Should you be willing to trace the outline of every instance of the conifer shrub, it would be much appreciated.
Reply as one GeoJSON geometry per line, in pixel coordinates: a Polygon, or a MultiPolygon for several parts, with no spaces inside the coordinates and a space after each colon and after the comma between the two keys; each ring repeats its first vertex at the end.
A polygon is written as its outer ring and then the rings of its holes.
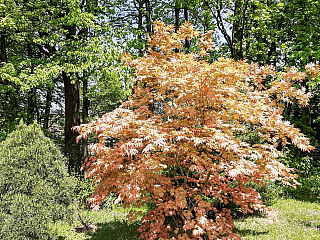
{"type": "Polygon", "coordinates": [[[67,176],[67,171],[64,162],[64,157],[59,150],[49,138],[45,137],[38,124],[35,123],[28,126],[21,122],[15,131],[8,135],[7,139],[0,144],[0,239],[8,240],[33,239],[54,239],[49,224],[61,219],[69,220],[73,216],[72,203],[74,181],[67,176]]]}

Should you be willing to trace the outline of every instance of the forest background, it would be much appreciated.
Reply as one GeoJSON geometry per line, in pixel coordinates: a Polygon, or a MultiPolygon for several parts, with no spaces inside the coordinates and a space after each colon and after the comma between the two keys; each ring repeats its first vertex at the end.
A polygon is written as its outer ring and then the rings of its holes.
{"type": "MultiPolygon", "coordinates": [[[[57,141],[68,158],[69,171],[78,172],[84,159],[88,155],[87,142],[83,141],[82,146],[74,144],[77,133],[71,130],[72,126],[77,126],[114,109],[131,94],[133,71],[119,60],[124,50],[137,57],[142,55],[146,48],[146,33],[153,34],[152,22],[158,18],[168,24],[173,24],[176,29],[185,21],[189,21],[200,31],[212,31],[215,42],[215,49],[207,59],[210,63],[221,57],[229,57],[238,60],[246,59],[249,63],[255,62],[261,65],[272,64],[279,72],[293,66],[303,71],[305,65],[315,63],[320,57],[319,34],[319,1],[296,0],[290,1],[264,1],[248,0],[226,1],[222,0],[164,1],[141,0],[123,1],[76,0],[48,1],[34,0],[26,1],[0,0],[0,23],[0,121],[1,131],[0,136],[2,140],[14,129],[20,119],[30,123],[36,120],[42,127],[46,134],[57,141]]],[[[285,119],[289,120],[312,140],[312,144],[317,147],[320,136],[319,123],[319,87],[318,80],[310,81],[296,81],[296,87],[304,87],[313,94],[309,106],[302,107],[295,103],[286,103],[284,114],[285,119]]],[[[294,168],[303,164],[303,174],[310,175],[319,165],[320,151],[316,150],[309,154],[303,153],[298,149],[290,149],[291,163],[294,168]]],[[[185,52],[193,51],[194,45],[191,41],[185,44],[185,52]]]]}
{"type": "MultiPolygon", "coordinates": [[[[114,0],[110,1],[88,0],[0,0],[0,140],[5,140],[8,134],[14,130],[21,119],[29,124],[36,120],[44,132],[60,146],[67,158],[68,172],[82,177],[80,167],[88,154],[88,144],[93,143],[94,139],[83,140],[76,145],[77,134],[71,127],[86,123],[93,119],[113,110],[132,93],[134,70],[121,61],[122,52],[127,52],[136,57],[142,56],[147,48],[146,34],[153,34],[153,21],[159,19],[168,24],[172,24],[176,30],[187,20],[202,32],[212,31],[215,47],[205,59],[209,62],[214,62],[220,57],[231,58],[261,65],[269,64],[274,66],[278,72],[285,71],[287,67],[294,67],[299,71],[305,71],[305,65],[312,65],[320,59],[320,25],[320,1],[304,0],[262,0],[188,0],[164,1],[142,0],[114,0]]],[[[299,180],[302,184],[295,193],[296,197],[318,199],[320,190],[319,180],[320,156],[318,144],[320,137],[319,79],[296,80],[294,86],[298,88],[305,88],[311,95],[310,104],[303,107],[296,102],[285,102],[284,118],[290,121],[311,139],[311,144],[317,148],[311,152],[304,152],[292,146],[282,149],[286,154],[284,161],[300,175],[299,180]]],[[[186,41],[183,51],[187,53],[195,51],[197,47],[194,41],[186,41]]],[[[246,136],[246,141],[253,143],[259,140],[254,132],[246,136]]]]}

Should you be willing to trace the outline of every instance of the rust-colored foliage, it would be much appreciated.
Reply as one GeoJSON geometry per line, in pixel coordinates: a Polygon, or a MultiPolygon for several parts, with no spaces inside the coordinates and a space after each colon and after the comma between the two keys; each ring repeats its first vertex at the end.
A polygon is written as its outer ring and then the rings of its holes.
{"type": "Polygon", "coordinates": [[[282,117],[283,102],[296,99],[303,105],[307,105],[309,96],[304,90],[294,88],[289,80],[306,78],[307,74],[291,70],[286,73],[276,73],[271,66],[260,67],[231,59],[221,59],[211,64],[203,60],[205,54],[214,48],[209,34],[202,35],[186,22],[175,34],[173,26],[166,26],[158,20],[154,26],[154,34],[149,40],[150,48],[145,56],[133,60],[128,56],[124,56],[124,60],[135,68],[137,77],[133,96],[119,108],[88,124],[74,127],[80,134],[79,138],[85,138],[90,134],[94,134],[100,142],[90,147],[95,156],[86,161],[87,177],[97,176],[98,187],[90,200],[93,208],[98,208],[101,200],[111,192],[121,194],[124,205],[132,204],[138,206],[152,201],[155,207],[142,218],[143,225],[139,229],[142,239],[240,239],[232,230],[234,226],[229,207],[231,203],[238,205],[245,213],[260,210],[268,214],[273,213],[261,202],[259,194],[253,189],[245,186],[245,182],[252,181],[262,184],[263,179],[279,180],[286,184],[296,186],[295,175],[277,159],[282,154],[277,149],[278,144],[293,144],[305,151],[313,150],[308,139],[282,117]],[[182,51],[184,39],[198,38],[199,54],[186,54],[182,51]],[[260,137],[261,141],[253,144],[242,141],[240,136],[253,131],[260,137]],[[116,139],[117,143],[112,147],[106,147],[105,142],[108,137],[116,139]],[[265,86],[266,77],[273,79],[272,85],[265,86]]]}

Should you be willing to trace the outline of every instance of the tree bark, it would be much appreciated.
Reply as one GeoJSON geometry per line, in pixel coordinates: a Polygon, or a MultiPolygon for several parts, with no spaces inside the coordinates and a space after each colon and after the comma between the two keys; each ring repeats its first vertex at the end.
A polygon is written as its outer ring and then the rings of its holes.
{"type": "Polygon", "coordinates": [[[174,10],[175,20],[175,26],[174,24],[175,28],[175,30],[176,32],[179,28],[180,20],[180,16],[179,18],[180,14],[180,5],[179,7],[177,2],[176,1],[174,10]]]}
{"type": "Polygon", "coordinates": [[[0,33],[0,61],[4,63],[8,62],[7,61],[6,43],[5,33],[6,32],[2,31],[0,33]]]}
{"type": "MultiPolygon", "coordinates": [[[[6,45],[6,32],[4,31],[0,31],[0,66],[7,63],[8,61],[6,45]]],[[[13,89],[11,87],[8,91],[8,95],[11,103],[12,109],[12,113],[11,120],[14,121],[16,117],[17,119],[17,114],[19,107],[18,102],[13,89]]],[[[12,85],[5,79],[1,79],[0,77],[0,82],[1,80],[4,85],[12,85]]]]}
{"type": "MultiPolygon", "coordinates": [[[[83,86],[83,90],[82,92],[83,96],[82,119],[82,124],[84,124],[88,123],[88,118],[89,104],[90,102],[87,96],[88,86],[88,82],[86,78],[83,78],[82,82],[83,86]]],[[[87,139],[82,139],[82,158],[83,160],[87,158],[88,156],[88,152],[87,139]]]]}
{"type": "MultiPolygon", "coordinates": [[[[188,10],[187,4],[185,2],[185,5],[183,9],[184,11],[184,19],[186,22],[189,21],[188,10]]],[[[187,52],[190,48],[190,41],[186,39],[185,38],[185,42],[184,46],[186,50],[187,48],[187,52]]]]}
{"type": "MultiPolygon", "coordinates": [[[[69,172],[73,171],[79,174],[81,165],[81,151],[79,147],[76,142],[77,133],[72,130],[72,127],[80,125],[80,118],[79,114],[80,106],[80,85],[78,80],[74,83],[72,83],[71,75],[63,71],[62,76],[64,84],[65,96],[65,126],[64,130],[65,142],[65,153],[69,160],[68,168],[69,172]]],[[[76,25],[63,26],[66,31],[67,30],[66,38],[67,42],[73,40],[76,34],[76,25]]]]}
{"type": "Polygon", "coordinates": [[[152,10],[150,2],[150,0],[145,0],[146,8],[146,27],[147,33],[151,33],[152,31],[152,21],[151,23],[152,10]]]}
{"type": "Polygon", "coordinates": [[[242,60],[243,58],[243,51],[242,47],[243,41],[243,29],[242,24],[244,12],[242,12],[247,10],[243,9],[241,11],[241,7],[245,8],[245,6],[241,6],[241,2],[240,0],[236,0],[235,2],[234,11],[234,18],[232,32],[232,47],[231,51],[232,57],[236,60],[242,60]]]}
{"type": "Polygon", "coordinates": [[[33,122],[34,118],[36,104],[35,102],[36,94],[36,90],[37,89],[33,88],[28,92],[27,101],[27,123],[29,124],[33,122]]]}
{"type": "Polygon", "coordinates": [[[53,90],[54,89],[50,88],[47,90],[46,97],[46,102],[44,115],[43,124],[43,128],[47,130],[48,130],[49,126],[50,114],[52,99],[52,94],[53,90]]]}
{"type": "Polygon", "coordinates": [[[71,77],[64,72],[62,75],[64,83],[65,95],[65,126],[64,130],[66,154],[69,159],[68,169],[70,173],[72,171],[79,172],[81,164],[81,160],[79,159],[79,155],[80,149],[77,147],[76,142],[77,133],[72,130],[72,127],[80,125],[79,109],[80,109],[79,87],[79,83],[78,79],[75,83],[71,83],[71,77]]]}
{"type": "MultiPolygon", "coordinates": [[[[138,29],[142,31],[143,31],[143,6],[145,2],[144,0],[139,0],[138,3],[138,29]]],[[[143,54],[143,49],[141,48],[139,48],[139,53],[141,57],[143,54]]],[[[140,41],[141,39],[142,41],[142,36],[140,33],[138,37],[140,41]]]]}
{"type": "MultiPolygon", "coordinates": [[[[28,91],[27,96],[27,123],[29,124],[33,122],[34,118],[34,116],[36,104],[35,100],[36,96],[36,89],[34,88],[32,88],[28,91]]],[[[32,58],[33,56],[32,46],[29,44],[27,44],[27,54],[29,58],[32,58]]],[[[33,66],[31,66],[31,72],[29,73],[33,74],[33,66]]]]}

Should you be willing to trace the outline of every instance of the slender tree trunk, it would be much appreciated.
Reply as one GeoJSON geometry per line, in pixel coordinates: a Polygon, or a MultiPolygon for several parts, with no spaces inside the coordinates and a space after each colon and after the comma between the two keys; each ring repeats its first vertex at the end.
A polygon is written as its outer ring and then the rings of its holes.
{"type": "Polygon", "coordinates": [[[64,129],[66,153],[69,160],[68,170],[71,171],[79,172],[81,164],[81,159],[79,159],[79,154],[80,150],[76,144],[77,133],[72,130],[72,127],[80,125],[79,108],[80,110],[79,85],[79,80],[72,84],[70,77],[65,72],[62,75],[64,81],[65,97],[65,129],[64,129]]]}
{"type": "MultiPolygon", "coordinates": [[[[4,31],[0,31],[0,66],[7,63],[8,62],[6,44],[6,32],[4,31]]],[[[18,102],[13,89],[9,87],[8,94],[11,103],[12,109],[12,113],[11,120],[14,121],[17,117],[17,115],[19,107],[18,102]]],[[[7,86],[11,84],[5,79],[1,79],[1,76],[0,78],[0,82],[1,80],[3,84],[7,86]]]]}
{"type": "MultiPolygon", "coordinates": [[[[32,88],[28,91],[27,96],[27,123],[29,123],[29,124],[33,122],[34,118],[36,104],[35,100],[36,96],[36,89],[34,88],[32,88]]],[[[32,58],[33,56],[32,46],[29,44],[27,44],[27,53],[29,58],[32,58]]],[[[33,74],[33,66],[31,66],[31,74],[33,74]]]]}
{"type": "MultiPolygon", "coordinates": [[[[72,130],[72,127],[80,125],[80,118],[79,114],[80,106],[80,85],[78,80],[74,83],[71,82],[71,76],[64,72],[63,71],[62,76],[64,84],[65,96],[65,127],[64,131],[65,139],[65,152],[69,160],[68,168],[69,172],[75,171],[73,172],[79,173],[81,164],[81,151],[76,142],[77,133],[72,130]]],[[[68,26],[64,26],[64,29],[67,30],[66,39],[70,41],[73,40],[76,34],[76,25],[70,25],[68,26]]]]}
{"type": "MultiPolygon", "coordinates": [[[[177,32],[179,28],[180,20],[180,6],[176,0],[175,5],[174,11],[175,21],[175,31],[177,32]]],[[[177,52],[180,50],[176,49],[175,48],[175,52],[177,52]]]]}
{"type": "Polygon", "coordinates": [[[4,31],[0,31],[0,61],[6,63],[7,61],[6,43],[5,33],[4,31]]]}
{"type": "MultiPolygon", "coordinates": [[[[143,31],[143,6],[145,2],[144,0],[139,0],[138,3],[138,29],[142,31],[143,31]]],[[[139,48],[139,53],[142,57],[143,53],[143,49],[141,48],[139,48]]],[[[142,36],[140,33],[138,37],[140,41],[141,39],[142,41],[142,36]]]]}
{"type": "Polygon", "coordinates": [[[47,91],[46,96],[46,101],[44,117],[43,122],[43,128],[47,130],[48,130],[49,126],[50,114],[52,99],[52,96],[53,88],[49,88],[47,91]]]}
{"type": "Polygon", "coordinates": [[[175,26],[174,24],[175,28],[175,32],[176,31],[179,29],[180,19],[180,4],[179,6],[177,2],[176,1],[174,10],[175,20],[175,26]]]}
{"type": "Polygon", "coordinates": [[[37,89],[33,88],[28,92],[27,103],[27,123],[29,123],[29,124],[33,122],[34,118],[36,104],[35,102],[36,94],[36,90],[37,89]]]}
{"type": "MultiPolygon", "coordinates": [[[[90,102],[87,96],[88,86],[88,82],[86,78],[84,77],[82,81],[83,87],[83,92],[82,90],[83,98],[82,116],[82,124],[84,124],[88,123],[88,118],[89,104],[90,102]]],[[[82,139],[82,159],[86,159],[88,156],[88,150],[87,143],[87,139],[82,139]]]]}
{"type": "Polygon", "coordinates": [[[151,33],[152,31],[152,21],[151,23],[152,10],[150,2],[150,0],[145,0],[146,6],[146,27],[147,33],[151,33]]]}
{"type": "MultiPolygon", "coordinates": [[[[185,5],[183,9],[184,11],[184,19],[186,22],[189,21],[188,11],[188,7],[185,5]]],[[[184,46],[187,50],[187,52],[190,48],[190,41],[186,39],[185,38],[185,42],[184,46]]]]}
{"type": "Polygon", "coordinates": [[[243,55],[242,44],[243,38],[242,17],[243,13],[241,10],[241,2],[240,0],[236,0],[235,2],[234,11],[234,16],[235,20],[233,21],[232,34],[232,47],[231,51],[232,57],[233,58],[236,60],[241,60],[243,59],[243,55]]]}

